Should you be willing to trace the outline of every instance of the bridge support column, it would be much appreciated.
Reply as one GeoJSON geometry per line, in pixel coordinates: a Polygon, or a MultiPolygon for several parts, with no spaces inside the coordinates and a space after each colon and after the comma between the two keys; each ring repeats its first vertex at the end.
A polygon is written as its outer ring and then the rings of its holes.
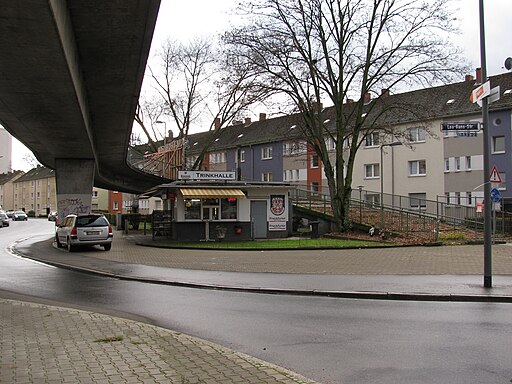
{"type": "Polygon", "coordinates": [[[92,204],[92,192],[94,179],[95,163],[93,159],[56,159],[55,164],[57,199],[57,205],[59,224],[68,214],[86,214],[90,213],[92,204]]]}

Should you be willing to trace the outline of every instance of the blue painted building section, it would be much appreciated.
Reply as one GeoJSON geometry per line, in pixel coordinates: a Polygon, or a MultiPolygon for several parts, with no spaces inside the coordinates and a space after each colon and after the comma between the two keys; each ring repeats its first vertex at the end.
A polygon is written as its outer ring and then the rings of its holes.
{"type": "Polygon", "coordinates": [[[495,164],[504,182],[499,189],[502,196],[508,198],[512,197],[512,134],[511,113],[509,109],[508,111],[504,111],[490,112],[489,116],[491,148],[490,163],[491,170],[495,164]],[[493,146],[493,139],[500,136],[503,136],[505,141],[504,146],[504,151],[501,153],[495,153],[493,146]]]}
{"type": "MultiPolygon", "coordinates": [[[[260,145],[261,144],[242,147],[238,150],[242,152],[244,161],[240,163],[241,179],[247,181],[262,181],[262,174],[267,173],[272,173],[272,181],[280,182],[283,181],[283,146],[282,142],[277,142],[260,145]],[[272,154],[272,158],[266,159],[263,158],[263,150],[267,147],[271,147],[272,154]]],[[[236,170],[236,163],[237,149],[230,149],[227,153],[227,163],[228,169],[236,170]]]]}

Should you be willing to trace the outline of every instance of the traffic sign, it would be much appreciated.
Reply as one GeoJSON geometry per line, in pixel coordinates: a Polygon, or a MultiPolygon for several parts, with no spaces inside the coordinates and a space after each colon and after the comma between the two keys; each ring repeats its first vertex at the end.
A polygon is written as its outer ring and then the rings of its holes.
{"type": "Polygon", "coordinates": [[[499,190],[496,188],[492,188],[490,192],[490,197],[492,202],[495,203],[499,202],[501,198],[501,196],[499,190]]]}
{"type": "Polygon", "coordinates": [[[442,123],[441,126],[441,130],[444,131],[476,131],[480,130],[480,123],[478,122],[452,122],[450,123],[442,123]]]}
{"type": "Polygon", "coordinates": [[[477,102],[485,97],[489,96],[491,91],[490,87],[490,83],[488,80],[487,82],[474,89],[470,97],[470,101],[473,103],[477,102]]]}
{"type": "Polygon", "coordinates": [[[502,179],[496,166],[495,164],[490,175],[489,182],[494,183],[502,183],[502,179]]]}

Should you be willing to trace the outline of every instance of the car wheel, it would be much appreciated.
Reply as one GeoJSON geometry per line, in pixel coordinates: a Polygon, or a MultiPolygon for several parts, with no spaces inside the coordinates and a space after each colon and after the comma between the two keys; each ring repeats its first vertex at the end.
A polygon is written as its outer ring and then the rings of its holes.
{"type": "Polygon", "coordinates": [[[63,246],[63,245],[59,240],[57,233],[55,236],[56,244],[58,248],[62,248],[63,246]]]}
{"type": "Polygon", "coordinates": [[[111,246],[111,244],[107,244],[103,246],[105,251],[110,251],[111,249],[112,244],[111,246]]]}
{"type": "Polygon", "coordinates": [[[67,242],[67,248],[69,252],[73,252],[75,250],[75,246],[71,244],[71,241],[68,237],[67,242]]]}

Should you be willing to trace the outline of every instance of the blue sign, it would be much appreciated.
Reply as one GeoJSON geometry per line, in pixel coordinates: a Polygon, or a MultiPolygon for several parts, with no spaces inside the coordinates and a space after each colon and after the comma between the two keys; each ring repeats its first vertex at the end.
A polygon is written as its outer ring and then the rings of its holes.
{"type": "Polygon", "coordinates": [[[501,196],[499,190],[496,188],[492,188],[490,192],[490,197],[492,202],[495,203],[499,202],[501,200],[501,196]]]}

